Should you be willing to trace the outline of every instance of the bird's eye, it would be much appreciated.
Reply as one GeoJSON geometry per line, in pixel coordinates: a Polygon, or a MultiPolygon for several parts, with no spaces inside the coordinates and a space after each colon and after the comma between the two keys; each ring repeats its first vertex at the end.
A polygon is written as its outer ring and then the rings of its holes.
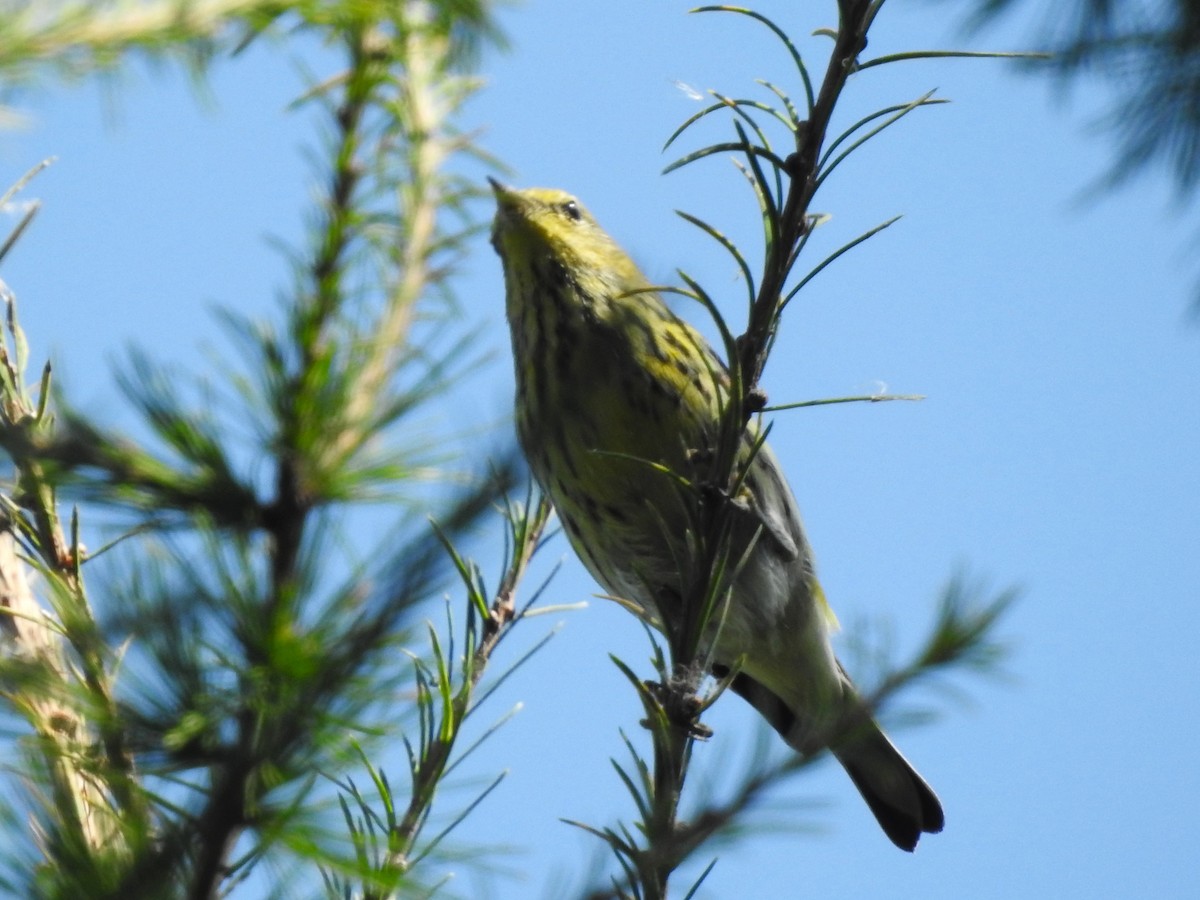
{"type": "Polygon", "coordinates": [[[564,203],[560,207],[564,215],[574,221],[579,221],[582,216],[581,211],[576,202],[572,200],[564,203]]]}

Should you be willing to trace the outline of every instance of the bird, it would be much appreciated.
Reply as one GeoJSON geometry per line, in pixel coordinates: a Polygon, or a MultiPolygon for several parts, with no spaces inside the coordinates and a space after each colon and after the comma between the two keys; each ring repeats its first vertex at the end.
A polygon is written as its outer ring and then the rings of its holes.
{"type": "MultiPolygon", "coordinates": [[[[729,370],[699,332],[672,311],[632,259],[573,194],[550,188],[518,189],[489,178],[497,206],[490,239],[502,263],[516,382],[515,418],[518,438],[534,479],[553,504],[574,552],[604,589],[658,629],[684,613],[683,567],[688,564],[704,463],[711,455],[730,390],[729,370]]],[[[942,831],[945,817],[937,795],[882,730],[834,652],[830,637],[838,626],[817,577],[813,555],[796,500],[774,452],[752,423],[742,437],[739,461],[745,473],[731,502],[730,559],[741,560],[727,601],[706,635],[708,670],[751,704],[796,752],[810,756],[827,748],[843,767],[887,837],[899,848],[912,852],[922,834],[942,831]]]]}

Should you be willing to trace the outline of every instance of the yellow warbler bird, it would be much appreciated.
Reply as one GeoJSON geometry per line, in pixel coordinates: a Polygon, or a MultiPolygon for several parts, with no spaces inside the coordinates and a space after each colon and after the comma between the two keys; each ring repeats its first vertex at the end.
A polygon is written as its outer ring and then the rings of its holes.
{"type": "MultiPolygon", "coordinates": [[[[702,337],[667,308],[635,264],[575,198],[557,189],[513,189],[491,180],[498,207],[491,240],[503,263],[517,383],[516,415],[519,438],[535,478],[553,502],[572,545],[590,572],[610,594],[627,602],[651,625],[676,620],[682,600],[680,565],[688,559],[695,495],[679,487],[712,447],[728,388],[727,370],[702,337]]],[[[837,626],[819,585],[795,499],[770,449],[764,445],[751,461],[741,494],[735,499],[732,560],[750,553],[736,576],[726,610],[714,617],[708,650],[712,671],[719,676],[741,667],[731,685],[797,750],[808,755],[827,746],[846,770],[888,837],[903,850],[913,851],[921,834],[941,831],[945,817],[936,795],[873,721],[831,649],[830,632],[837,626]]]]}

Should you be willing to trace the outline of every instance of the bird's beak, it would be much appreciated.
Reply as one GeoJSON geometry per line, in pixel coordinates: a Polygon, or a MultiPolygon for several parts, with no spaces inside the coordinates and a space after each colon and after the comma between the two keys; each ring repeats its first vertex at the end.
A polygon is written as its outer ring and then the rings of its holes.
{"type": "Polygon", "coordinates": [[[497,208],[497,228],[501,221],[515,222],[527,218],[528,202],[520,191],[489,176],[487,180],[491,186],[496,200],[497,208]]]}
{"type": "Polygon", "coordinates": [[[514,190],[491,176],[487,176],[487,180],[491,186],[497,200],[500,201],[511,195],[514,190]]]}

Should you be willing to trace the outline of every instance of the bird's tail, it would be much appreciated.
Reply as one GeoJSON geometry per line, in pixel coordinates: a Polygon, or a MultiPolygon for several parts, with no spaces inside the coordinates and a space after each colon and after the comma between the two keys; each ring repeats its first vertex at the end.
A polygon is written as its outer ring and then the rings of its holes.
{"type": "Polygon", "coordinates": [[[913,851],[921,834],[940,832],[944,825],[944,814],[940,803],[934,792],[873,720],[864,717],[830,748],[868,805],[884,832],[895,845],[906,851],[913,851]]]}
{"type": "MultiPolygon", "coordinates": [[[[858,701],[852,685],[843,677],[849,711],[834,732],[830,749],[846,771],[887,836],[897,847],[912,852],[921,834],[941,832],[944,824],[943,810],[935,793],[891,742],[858,701]]],[[[750,703],[797,751],[811,753],[826,741],[812,742],[811,724],[803,721],[774,692],[744,673],[738,673],[731,685],[732,689],[750,703]]]]}

